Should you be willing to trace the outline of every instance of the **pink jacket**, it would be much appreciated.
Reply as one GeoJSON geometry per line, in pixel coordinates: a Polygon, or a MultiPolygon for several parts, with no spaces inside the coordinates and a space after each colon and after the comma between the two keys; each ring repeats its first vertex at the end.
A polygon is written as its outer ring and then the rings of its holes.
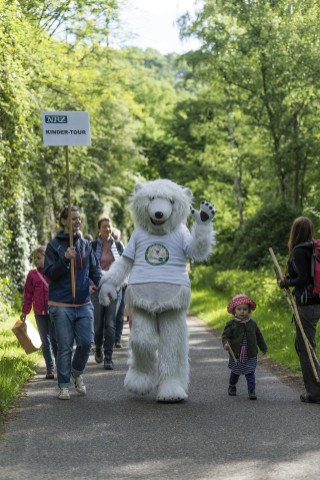
{"type": "Polygon", "coordinates": [[[39,273],[48,285],[48,280],[44,273],[43,269],[34,269],[29,271],[26,281],[24,291],[24,295],[22,313],[29,314],[33,305],[34,314],[39,315],[48,315],[48,288],[40,277],[39,273]]]}

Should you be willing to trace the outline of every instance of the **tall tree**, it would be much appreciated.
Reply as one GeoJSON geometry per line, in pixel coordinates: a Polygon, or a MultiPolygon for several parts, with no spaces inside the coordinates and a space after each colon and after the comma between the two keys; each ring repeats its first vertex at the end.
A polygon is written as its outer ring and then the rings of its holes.
{"type": "Polygon", "coordinates": [[[191,22],[187,17],[181,19],[182,29],[185,35],[195,35],[203,42],[200,51],[185,56],[199,78],[209,83],[210,78],[218,78],[220,83],[226,86],[233,104],[238,106],[249,123],[261,131],[267,159],[271,160],[268,184],[275,197],[301,208],[305,203],[305,193],[308,188],[306,183],[308,170],[312,169],[319,155],[319,144],[316,134],[319,125],[316,113],[319,96],[319,77],[317,73],[319,61],[319,51],[318,24],[320,13],[319,4],[309,0],[303,3],[296,1],[261,1],[207,0],[195,20],[191,22]]]}

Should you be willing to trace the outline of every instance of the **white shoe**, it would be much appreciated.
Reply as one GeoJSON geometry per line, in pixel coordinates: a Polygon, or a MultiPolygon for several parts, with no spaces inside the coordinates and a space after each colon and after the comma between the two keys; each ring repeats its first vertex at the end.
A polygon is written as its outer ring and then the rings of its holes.
{"type": "Polygon", "coordinates": [[[71,377],[75,386],[76,391],[80,394],[82,395],[86,395],[86,387],[84,384],[82,375],[76,376],[75,376],[72,372],[71,377]]]}
{"type": "Polygon", "coordinates": [[[58,395],[58,399],[65,400],[70,400],[70,397],[69,390],[70,389],[62,387],[64,388],[60,388],[60,391],[58,395]]]}

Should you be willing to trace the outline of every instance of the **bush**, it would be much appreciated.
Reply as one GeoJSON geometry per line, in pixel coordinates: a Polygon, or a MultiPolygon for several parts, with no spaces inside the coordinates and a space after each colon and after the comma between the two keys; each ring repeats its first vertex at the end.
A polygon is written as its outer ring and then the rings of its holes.
{"type": "Polygon", "coordinates": [[[243,230],[236,233],[233,246],[233,263],[230,268],[238,267],[249,270],[258,268],[264,266],[270,265],[270,259],[269,248],[272,247],[276,254],[286,258],[287,252],[287,246],[291,225],[294,219],[302,213],[291,208],[283,203],[277,205],[265,206],[260,209],[255,216],[247,221],[243,230]]]}

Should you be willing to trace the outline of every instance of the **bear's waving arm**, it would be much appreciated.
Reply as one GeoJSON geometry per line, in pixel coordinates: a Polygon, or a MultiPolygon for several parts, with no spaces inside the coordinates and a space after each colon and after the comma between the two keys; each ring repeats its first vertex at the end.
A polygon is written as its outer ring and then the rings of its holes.
{"type": "Polygon", "coordinates": [[[192,226],[190,242],[187,251],[187,255],[196,262],[203,262],[209,257],[215,243],[215,232],[213,228],[212,221],[216,213],[215,207],[209,201],[202,201],[200,205],[200,211],[197,211],[191,208],[191,213],[194,218],[194,222],[192,226]]]}
{"type": "Polygon", "coordinates": [[[125,283],[130,272],[133,264],[133,260],[123,255],[113,263],[108,271],[104,273],[101,279],[99,286],[100,290],[99,295],[99,301],[101,305],[108,306],[111,302],[117,298],[119,288],[125,283]]]}

